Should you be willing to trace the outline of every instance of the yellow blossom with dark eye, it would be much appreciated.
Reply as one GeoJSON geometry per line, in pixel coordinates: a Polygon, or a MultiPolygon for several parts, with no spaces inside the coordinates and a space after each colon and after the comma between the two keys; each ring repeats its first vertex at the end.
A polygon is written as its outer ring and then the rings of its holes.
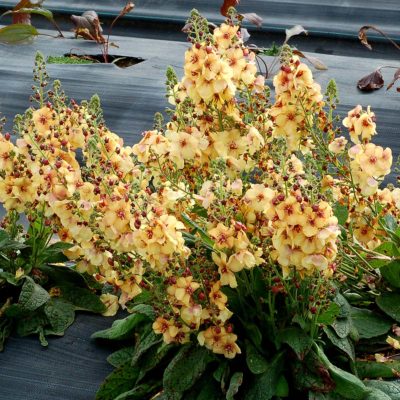
{"type": "Polygon", "coordinates": [[[235,232],[233,227],[226,227],[223,223],[219,223],[216,227],[208,231],[209,235],[213,239],[215,243],[215,247],[219,249],[226,248],[232,248],[234,244],[234,234],[235,232]]]}
{"type": "Polygon", "coordinates": [[[221,26],[214,29],[213,35],[217,46],[218,48],[225,49],[229,48],[232,44],[233,39],[237,37],[237,35],[239,27],[236,25],[232,25],[224,23],[221,26]]]}
{"type": "Polygon", "coordinates": [[[187,277],[180,277],[176,279],[176,283],[172,285],[167,287],[167,293],[173,298],[172,302],[177,302],[177,304],[182,305],[188,307],[190,306],[193,294],[200,286],[200,284],[193,281],[192,275],[187,277]]]}

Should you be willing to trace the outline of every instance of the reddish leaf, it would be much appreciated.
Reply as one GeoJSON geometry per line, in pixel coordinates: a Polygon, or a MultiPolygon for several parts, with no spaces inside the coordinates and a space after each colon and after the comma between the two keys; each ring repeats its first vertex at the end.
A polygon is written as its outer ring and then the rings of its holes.
{"type": "Polygon", "coordinates": [[[220,11],[223,16],[227,16],[230,7],[235,7],[239,4],[240,0],[224,0],[223,4],[220,9],[220,11]]]}
{"type": "MultiPolygon", "coordinates": [[[[32,0],[21,0],[13,9],[13,11],[19,11],[20,9],[27,8],[33,8],[40,7],[40,6],[44,0],[30,1],[32,0]]],[[[12,19],[12,23],[15,24],[30,24],[31,22],[31,17],[30,13],[14,13],[12,19]]]]}
{"type": "Polygon", "coordinates": [[[372,73],[360,79],[357,84],[358,89],[362,90],[363,91],[370,91],[379,89],[383,87],[384,83],[383,77],[381,72],[379,68],[372,73]]]}
{"type": "Polygon", "coordinates": [[[257,27],[261,27],[262,25],[263,20],[258,14],[254,13],[244,13],[246,14],[241,14],[241,15],[243,18],[244,19],[257,26],[257,27]]]}
{"type": "Polygon", "coordinates": [[[387,90],[391,89],[395,83],[396,81],[400,79],[400,69],[397,69],[395,73],[392,81],[391,81],[387,87],[387,90]]]}

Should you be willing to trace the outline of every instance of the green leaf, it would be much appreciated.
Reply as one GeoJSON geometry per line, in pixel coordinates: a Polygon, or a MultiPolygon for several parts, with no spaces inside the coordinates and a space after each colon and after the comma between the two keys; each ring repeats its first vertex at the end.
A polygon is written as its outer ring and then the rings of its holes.
{"type": "Polygon", "coordinates": [[[400,288],[400,261],[397,260],[386,264],[380,268],[380,270],[381,274],[388,283],[392,286],[398,288],[400,288]]]}
{"type": "Polygon", "coordinates": [[[360,378],[360,379],[369,378],[394,378],[400,375],[400,361],[392,360],[385,362],[363,361],[355,361],[355,367],[360,378]]]}
{"type": "Polygon", "coordinates": [[[346,337],[347,338],[342,338],[337,335],[334,330],[329,327],[324,327],[323,329],[325,333],[334,346],[338,348],[347,354],[352,361],[356,360],[355,359],[355,352],[354,347],[351,341],[346,337]]]}
{"type": "Polygon", "coordinates": [[[11,44],[15,44],[28,43],[34,39],[39,33],[36,28],[30,25],[26,24],[14,24],[7,26],[0,29],[0,43],[11,44]]]}
{"type": "Polygon", "coordinates": [[[316,346],[318,356],[322,362],[328,369],[332,377],[336,384],[334,392],[340,395],[345,399],[356,400],[363,400],[368,392],[367,388],[361,380],[354,375],[350,373],[339,368],[332,364],[317,344],[316,346]]]}
{"type": "Polygon", "coordinates": [[[193,221],[191,219],[186,213],[182,213],[181,215],[183,220],[192,228],[197,232],[198,232],[204,244],[211,250],[214,248],[214,242],[202,228],[193,221]]]}
{"type": "Polygon", "coordinates": [[[333,302],[331,303],[330,303],[327,309],[319,315],[317,319],[317,323],[322,324],[329,325],[333,323],[340,312],[340,308],[338,304],[337,304],[333,302]]]}
{"type": "Polygon", "coordinates": [[[226,400],[234,400],[234,396],[238,393],[239,389],[243,382],[243,373],[241,372],[235,372],[232,376],[230,382],[226,395],[226,400]]]}
{"type": "Polygon", "coordinates": [[[44,311],[52,327],[55,334],[62,334],[74,321],[75,317],[75,313],[74,306],[71,304],[55,298],[53,298],[47,302],[44,308],[44,311]]]}
{"type": "Polygon", "coordinates": [[[75,307],[76,310],[80,310],[89,311],[95,313],[101,313],[107,310],[105,306],[97,295],[88,289],[79,287],[69,284],[68,284],[58,286],[61,292],[60,297],[68,302],[72,303],[75,307]]]}
{"type": "Polygon", "coordinates": [[[128,362],[131,362],[134,352],[134,348],[135,347],[131,346],[130,347],[126,347],[116,351],[108,356],[107,360],[110,364],[116,368],[120,367],[128,362]]]}
{"type": "Polygon", "coordinates": [[[152,328],[150,326],[150,328],[146,334],[141,335],[136,343],[135,350],[131,361],[132,365],[136,363],[141,356],[149,349],[153,346],[154,346],[162,342],[162,336],[155,334],[152,328]]]}
{"type": "Polygon", "coordinates": [[[269,364],[268,369],[264,373],[260,374],[254,376],[252,381],[248,388],[246,395],[246,400],[261,400],[259,399],[267,400],[271,399],[277,392],[279,379],[280,378],[283,367],[284,351],[276,355],[269,364]]]}
{"type": "Polygon", "coordinates": [[[142,400],[149,397],[152,393],[156,389],[161,386],[161,382],[157,382],[153,383],[144,383],[136,386],[132,389],[128,391],[121,394],[114,399],[113,397],[113,400],[142,400]]]}
{"type": "Polygon", "coordinates": [[[109,329],[99,331],[92,334],[91,338],[99,339],[97,338],[112,340],[119,340],[127,338],[132,332],[134,328],[138,326],[143,321],[147,320],[146,316],[142,314],[133,314],[126,317],[126,318],[114,321],[112,325],[109,329]]]}
{"type": "Polygon", "coordinates": [[[23,284],[21,292],[19,298],[19,303],[25,310],[29,311],[33,311],[35,310],[47,302],[50,298],[49,293],[42,287],[34,282],[30,277],[26,277],[25,283],[23,284]]]}
{"type": "Polygon", "coordinates": [[[398,322],[400,322],[400,293],[383,293],[381,296],[377,297],[376,302],[380,309],[388,315],[398,322]]]}
{"type": "Polygon", "coordinates": [[[130,390],[134,387],[139,373],[138,369],[131,366],[130,361],[115,370],[110,374],[107,377],[101,385],[99,389],[96,394],[96,400],[113,400],[121,394],[126,392],[130,390]]]}
{"type": "Polygon", "coordinates": [[[345,318],[349,316],[350,315],[351,307],[350,305],[344,296],[339,293],[336,294],[334,301],[340,308],[340,311],[338,317],[343,318],[345,318]]]}
{"type": "Polygon", "coordinates": [[[367,339],[382,335],[388,332],[392,325],[392,322],[385,317],[367,309],[363,309],[352,307],[351,310],[351,317],[353,324],[357,330],[359,334],[359,339],[367,339]]]}
{"type": "Polygon", "coordinates": [[[371,388],[367,396],[366,395],[365,400],[392,400],[392,397],[391,397],[380,390],[375,388],[371,388]]]}
{"type": "Polygon", "coordinates": [[[400,400],[400,380],[394,381],[389,381],[391,382],[386,381],[370,380],[371,381],[366,381],[366,385],[370,388],[377,389],[388,395],[391,400],[400,400]]]}
{"type": "Polygon", "coordinates": [[[289,395],[289,385],[284,375],[281,375],[278,380],[276,391],[275,395],[279,398],[280,397],[288,397],[289,395]]]}
{"type": "Polygon", "coordinates": [[[197,346],[193,346],[190,344],[182,347],[180,350],[170,363],[165,370],[163,380],[163,387],[168,391],[182,393],[190,388],[200,377],[206,369],[208,363],[212,361],[213,357],[209,350],[203,347],[197,346]]]}
{"type": "Polygon", "coordinates": [[[334,214],[337,218],[340,225],[344,226],[348,218],[348,214],[349,215],[347,206],[336,203],[334,207],[334,214]]]}
{"type": "Polygon", "coordinates": [[[306,354],[310,349],[313,343],[313,341],[310,336],[306,334],[303,330],[297,327],[290,327],[280,332],[279,339],[282,343],[286,343],[289,347],[290,346],[300,360],[303,360],[306,354]]]}
{"type": "Polygon", "coordinates": [[[63,252],[73,247],[73,244],[64,242],[57,242],[53,244],[44,249],[40,256],[40,260],[44,263],[56,263],[63,262],[69,259],[64,256],[63,252]]]}
{"type": "Polygon", "coordinates": [[[260,354],[255,346],[248,340],[245,341],[246,355],[246,359],[247,365],[250,371],[254,374],[260,374],[265,372],[269,368],[269,364],[265,358],[260,354]]]}
{"type": "Polygon", "coordinates": [[[43,327],[48,324],[48,320],[46,316],[43,312],[36,311],[27,316],[22,319],[18,319],[15,321],[17,334],[22,337],[37,333],[43,331],[43,327]]]}
{"type": "Polygon", "coordinates": [[[351,330],[351,319],[347,318],[336,318],[334,322],[331,325],[331,326],[339,337],[342,338],[346,338],[349,334],[351,330]]]}
{"type": "Polygon", "coordinates": [[[48,19],[48,20],[53,21],[54,19],[52,12],[49,10],[41,8],[21,8],[17,10],[11,10],[7,11],[0,16],[0,18],[5,15],[10,14],[36,14],[41,15],[48,19]]]}
{"type": "MultiPolygon", "coordinates": [[[[212,378],[212,372],[208,371],[202,375],[202,376],[190,390],[190,391],[185,393],[183,399],[198,400],[222,400],[227,398],[222,394],[221,389],[216,381],[212,378]]],[[[159,399],[156,396],[155,400],[159,399]]]]}

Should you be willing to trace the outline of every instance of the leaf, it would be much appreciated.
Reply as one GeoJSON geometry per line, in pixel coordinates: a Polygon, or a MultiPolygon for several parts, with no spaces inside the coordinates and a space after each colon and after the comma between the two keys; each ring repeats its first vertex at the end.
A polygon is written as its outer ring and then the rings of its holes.
{"type": "Polygon", "coordinates": [[[385,334],[389,331],[392,325],[392,322],[383,316],[369,310],[352,307],[351,310],[351,316],[353,324],[357,330],[359,334],[359,339],[368,339],[385,334]]]}
{"type": "Polygon", "coordinates": [[[296,25],[288,29],[285,30],[286,36],[284,43],[285,44],[294,36],[298,35],[303,33],[307,35],[308,33],[303,26],[299,25],[296,25]]]}
{"type": "Polygon", "coordinates": [[[31,14],[35,14],[43,16],[49,20],[54,21],[53,13],[49,10],[41,8],[20,8],[22,9],[14,10],[16,11],[12,10],[7,11],[0,16],[1,17],[5,15],[12,14],[13,14],[13,22],[15,17],[16,22],[13,23],[23,23],[30,24],[30,20],[29,15],[31,14]],[[25,14],[23,16],[19,15],[21,14],[25,14]]]}
{"type": "Polygon", "coordinates": [[[400,67],[394,74],[392,82],[390,82],[386,89],[387,90],[391,89],[396,82],[400,79],[400,67]]]}
{"type": "Polygon", "coordinates": [[[44,308],[44,311],[53,329],[53,334],[63,334],[66,329],[74,322],[75,316],[75,310],[73,305],[69,303],[63,301],[59,299],[53,298],[47,302],[44,308]]]}
{"type": "Polygon", "coordinates": [[[392,360],[386,362],[364,361],[355,361],[355,367],[358,373],[359,379],[370,378],[394,378],[399,376],[400,372],[400,361],[392,360]]]}
{"type": "Polygon", "coordinates": [[[40,258],[43,263],[56,263],[63,262],[66,258],[63,254],[64,251],[69,249],[74,246],[72,245],[74,244],[63,242],[57,242],[47,247],[42,253],[40,258]]]}
{"type": "Polygon", "coordinates": [[[313,343],[313,341],[310,336],[307,335],[302,329],[295,327],[290,327],[280,332],[279,339],[282,343],[285,343],[290,346],[300,360],[303,360],[305,356],[310,349],[313,343]]]}
{"type": "Polygon", "coordinates": [[[282,397],[288,397],[289,395],[289,385],[287,380],[284,375],[281,375],[278,381],[275,395],[279,398],[282,397]]]}
{"type": "Polygon", "coordinates": [[[380,270],[381,274],[386,281],[392,286],[398,288],[400,288],[400,261],[396,260],[395,260],[381,267],[380,270]]]}
{"type": "Polygon", "coordinates": [[[108,356],[107,360],[110,364],[116,368],[120,367],[128,362],[131,362],[134,352],[134,348],[135,347],[131,346],[130,347],[126,347],[116,351],[108,356]]]}
{"type": "Polygon", "coordinates": [[[334,392],[340,395],[345,399],[354,400],[363,400],[368,392],[368,390],[362,381],[354,375],[350,373],[339,368],[332,364],[323,352],[318,345],[315,345],[319,357],[323,364],[327,367],[330,372],[332,377],[336,384],[334,392]]]}
{"type": "Polygon", "coordinates": [[[380,309],[388,315],[398,322],[400,322],[400,293],[383,293],[381,296],[377,297],[376,302],[380,309]]]}
{"type": "Polygon", "coordinates": [[[200,377],[206,369],[208,363],[212,361],[213,356],[208,349],[202,347],[189,344],[182,347],[164,371],[163,382],[163,387],[168,391],[182,393],[190,388],[200,377]]]}
{"type": "Polygon", "coordinates": [[[238,393],[240,387],[243,382],[243,373],[241,372],[235,372],[232,376],[226,395],[226,400],[234,400],[234,396],[238,393]]]}
{"type": "Polygon", "coordinates": [[[400,400],[400,380],[387,382],[387,381],[370,380],[365,382],[368,387],[377,389],[388,395],[391,400],[400,400]]]}
{"type": "Polygon", "coordinates": [[[211,250],[212,250],[214,246],[214,242],[202,228],[197,224],[193,221],[191,219],[186,213],[182,213],[181,215],[183,220],[192,228],[197,232],[199,233],[202,240],[205,245],[211,250]]]}
{"type": "Polygon", "coordinates": [[[88,40],[92,40],[98,43],[104,43],[107,41],[102,34],[102,30],[100,22],[98,15],[95,11],[86,11],[80,16],[72,15],[71,18],[72,21],[75,26],[75,32],[76,36],[81,36],[88,40]]]}
{"type": "Polygon", "coordinates": [[[19,298],[19,303],[25,310],[29,311],[33,311],[35,310],[47,302],[50,298],[49,293],[42,287],[34,282],[30,277],[26,277],[25,283],[23,284],[21,292],[19,298]]]}
{"type": "Polygon", "coordinates": [[[370,28],[370,26],[364,26],[360,28],[358,35],[358,37],[362,44],[370,50],[372,50],[372,48],[370,44],[368,43],[367,32],[370,28]]]}
{"type": "Polygon", "coordinates": [[[317,319],[317,323],[322,324],[329,325],[333,323],[338,315],[339,315],[340,309],[340,307],[335,303],[333,302],[329,304],[328,308],[319,315],[317,319]]]}
{"type": "Polygon", "coordinates": [[[314,67],[315,69],[320,70],[327,70],[328,68],[322,61],[317,58],[313,56],[311,56],[296,49],[294,49],[293,52],[293,54],[295,54],[305,59],[311,63],[314,67]]]}
{"type": "Polygon", "coordinates": [[[139,373],[138,369],[131,366],[130,362],[129,362],[118,368],[109,374],[100,387],[96,394],[96,400],[114,400],[117,396],[130,390],[134,387],[139,373]]]}
{"type": "Polygon", "coordinates": [[[246,400],[260,400],[258,399],[268,400],[272,398],[276,393],[278,388],[278,384],[281,373],[283,369],[283,364],[284,352],[282,352],[277,354],[269,364],[268,368],[264,373],[260,374],[254,376],[252,381],[247,390],[246,395],[246,400]]]}
{"type": "Polygon", "coordinates": [[[371,388],[368,394],[365,398],[365,400],[392,400],[392,397],[388,396],[387,394],[376,388],[371,388]]]}
{"type": "Polygon", "coordinates": [[[162,337],[159,335],[155,334],[151,326],[147,333],[140,336],[139,339],[136,344],[134,353],[131,361],[133,366],[133,364],[135,364],[144,353],[153,346],[158,344],[162,342],[162,337]]]}
{"type": "MultiPolygon", "coordinates": [[[[223,400],[227,397],[223,395],[221,389],[216,381],[214,380],[210,371],[207,371],[197,382],[190,390],[190,391],[185,393],[184,399],[197,400],[223,400]]],[[[154,399],[157,400],[157,397],[154,399]]]]}
{"type": "Polygon", "coordinates": [[[160,386],[160,383],[156,382],[157,383],[144,383],[136,386],[132,389],[128,391],[121,394],[113,399],[114,400],[142,400],[145,398],[149,398],[149,395],[156,389],[160,386]]]}
{"type": "Polygon", "coordinates": [[[16,322],[16,330],[18,335],[22,337],[41,332],[43,331],[43,327],[48,324],[48,320],[43,312],[34,312],[22,319],[18,319],[16,322]]]}
{"type": "Polygon", "coordinates": [[[33,26],[26,24],[13,24],[0,29],[0,43],[11,44],[15,44],[28,43],[33,40],[33,38],[39,35],[39,32],[33,26]]]}
{"type": "Polygon", "coordinates": [[[340,308],[340,312],[338,316],[338,317],[343,318],[347,317],[349,316],[351,311],[351,307],[350,305],[344,296],[339,293],[338,292],[334,299],[334,301],[340,308]]]}
{"type": "Polygon", "coordinates": [[[339,337],[333,330],[332,328],[328,327],[324,327],[323,329],[325,333],[334,346],[346,353],[353,362],[355,359],[355,352],[354,347],[351,341],[347,337],[343,338],[339,337]]]}
{"type": "Polygon", "coordinates": [[[60,289],[60,297],[65,300],[73,304],[77,310],[89,311],[95,313],[102,313],[106,310],[105,306],[97,295],[88,289],[79,287],[72,285],[65,284],[57,287],[60,289]]]}
{"type": "Polygon", "coordinates": [[[258,14],[254,13],[245,13],[241,15],[245,21],[246,20],[254,25],[261,28],[263,20],[258,14]]]}
{"type": "Polygon", "coordinates": [[[148,316],[142,313],[134,313],[123,319],[117,320],[113,322],[111,328],[104,330],[99,331],[92,334],[91,338],[98,339],[119,340],[127,338],[131,334],[133,329],[143,322],[149,319],[148,316]]]}
{"type": "Polygon", "coordinates": [[[376,70],[370,74],[365,76],[358,81],[357,86],[359,90],[364,91],[369,91],[376,90],[382,88],[384,84],[384,80],[381,72],[380,69],[376,70]]]}
{"type": "MultiPolygon", "coordinates": [[[[44,0],[30,1],[32,0],[22,0],[13,8],[12,12],[17,12],[22,9],[25,8],[33,8],[40,7],[44,0]]],[[[31,22],[30,14],[28,13],[17,13],[13,15],[13,18],[12,23],[15,24],[19,23],[30,24],[31,22]]]]}
{"type": "Polygon", "coordinates": [[[254,374],[259,374],[263,373],[269,368],[269,364],[265,358],[258,352],[256,348],[250,341],[246,340],[245,344],[246,352],[246,359],[247,365],[250,371],[254,374]]]}
{"type": "Polygon", "coordinates": [[[226,17],[228,14],[229,8],[234,7],[235,7],[239,4],[240,0],[224,0],[224,1],[220,9],[220,13],[224,16],[226,17]]]}
{"type": "Polygon", "coordinates": [[[351,321],[350,319],[346,317],[347,318],[336,318],[334,322],[331,325],[331,326],[339,337],[342,338],[346,338],[349,334],[351,330],[351,321]]]}
{"type": "Polygon", "coordinates": [[[340,225],[344,226],[347,220],[349,215],[348,211],[348,207],[339,203],[335,203],[334,208],[334,214],[336,218],[337,218],[340,225]]]}

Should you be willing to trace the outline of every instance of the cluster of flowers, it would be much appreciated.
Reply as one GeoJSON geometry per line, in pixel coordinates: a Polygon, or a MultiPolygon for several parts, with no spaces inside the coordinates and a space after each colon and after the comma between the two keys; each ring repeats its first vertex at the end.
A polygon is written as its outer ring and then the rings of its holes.
{"type": "Polygon", "coordinates": [[[132,147],[125,146],[120,138],[108,130],[98,115],[99,107],[95,100],[88,104],[67,104],[57,95],[50,96],[50,102],[18,119],[16,129],[21,135],[14,146],[8,134],[0,137],[0,199],[7,209],[26,213],[32,222],[41,206],[47,222],[63,241],[75,244],[65,253],[76,262],[78,271],[92,273],[98,281],[113,286],[115,295],[105,297],[106,304],[115,311],[118,302],[123,306],[145,289],[151,289],[156,317],[152,328],[167,342],[187,343],[195,333],[198,343],[230,359],[240,352],[231,318],[226,286],[235,291],[247,278],[246,271],[257,268],[272,276],[278,271],[283,280],[291,276],[330,279],[336,271],[340,229],[332,207],[334,201],[347,205],[350,211],[347,225],[358,241],[368,247],[376,246],[382,233],[377,227],[378,219],[369,218],[371,199],[383,205],[382,213],[399,214],[400,190],[378,189],[378,183],[390,170],[392,160],[391,151],[369,143],[375,132],[374,114],[356,107],[344,121],[355,145],[346,152],[347,139],[336,137],[332,122],[325,113],[320,86],[314,82],[310,69],[288,50],[282,56],[282,66],[274,81],[276,99],[271,105],[263,75],[257,75],[255,54],[244,46],[238,26],[230,18],[211,33],[198,14],[194,13],[191,21],[195,37],[185,56],[184,75],[180,83],[172,71],[168,71],[168,98],[175,108],[167,125],[144,133],[141,141],[132,147]],[[77,150],[81,150],[84,162],[78,163],[77,150]]]}

